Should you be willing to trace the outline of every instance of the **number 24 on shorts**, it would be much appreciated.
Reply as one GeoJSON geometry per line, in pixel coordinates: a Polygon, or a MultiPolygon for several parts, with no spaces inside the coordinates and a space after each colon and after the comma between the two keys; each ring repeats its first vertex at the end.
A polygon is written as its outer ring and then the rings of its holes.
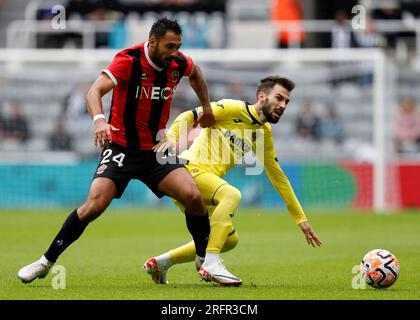
{"type": "MultiPolygon", "coordinates": [[[[122,167],[123,165],[123,161],[125,157],[125,155],[124,153],[120,153],[112,157],[112,161],[116,162],[118,165],[118,167],[122,167]]],[[[110,162],[110,160],[109,159],[112,154],[112,150],[111,149],[107,149],[104,151],[104,155],[102,160],[100,164],[104,164],[110,162]]]]}

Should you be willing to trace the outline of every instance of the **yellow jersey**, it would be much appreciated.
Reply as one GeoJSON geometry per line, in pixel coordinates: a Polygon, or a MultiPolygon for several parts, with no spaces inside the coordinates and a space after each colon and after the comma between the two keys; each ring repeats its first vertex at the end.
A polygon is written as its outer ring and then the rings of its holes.
{"type": "MultiPolygon", "coordinates": [[[[273,141],[271,125],[267,122],[263,123],[255,110],[255,106],[239,100],[224,99],[219,101],[210,103],[217,123],[213,127],[203,129],[188,150],[181,153],[179,157],[184,159],[210,173],[223,177],[229,169],[242,162],[245,155],[252,152],[261,162],[272,184],[284,201],[289,212],[297,224],[307,220],[303,210],[296,196],[288,179],[278,164],[273,141]]],[[[189,111],[184,112],[178,116],[166,134],[166,138],[176,143],[180,137],[194,122],[202,111],[202,107],[198,107],[189,111]]]]}

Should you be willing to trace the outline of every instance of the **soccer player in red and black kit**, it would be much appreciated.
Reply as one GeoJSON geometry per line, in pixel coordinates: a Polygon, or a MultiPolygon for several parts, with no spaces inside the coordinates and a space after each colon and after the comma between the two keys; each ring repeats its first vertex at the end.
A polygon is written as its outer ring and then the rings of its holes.
{"type": "Polygon", "coordinates": [[[144,183],[159,197],[167,195],[177,200],[184,205],[187,226],[195,242],[198,255],[204,256],[210,229],[207,211],[199,191],[192,177],[182,164],[161,163],[152,149],[157,142],[158,131],[166,127],[173,95],[176,87],[183,76],[188,76],[190,83],[201,103],[205,108],[197,122],[203,127],[212,126],[215,122],[208,95],[207,86],[199,67],[187,56],[179,51],[182,40],[182,32],[178,22],[161,17],[151,28],[149,40],[119,52],[111,63],[100,75],[90,89],[87,95],[88,110],[94,122],[94,143],[103,149],[101,160],[96,170],[86,202],[70,214],[48,249],[40,259],[20,269],[17,276],[26,284],[37,278],[44,278],[61,253],[82,234],[88,224],[103,213],[114,198],[120,198],[131,179],[138,179],[144,183]],[[107,123],[103,112],[101,98],[113,88],[113,95],[111,112],[107,123]]]}

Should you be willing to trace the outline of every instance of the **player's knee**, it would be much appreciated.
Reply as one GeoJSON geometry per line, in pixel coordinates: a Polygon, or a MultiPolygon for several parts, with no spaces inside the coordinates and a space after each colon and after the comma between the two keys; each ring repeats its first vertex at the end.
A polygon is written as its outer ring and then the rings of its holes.
{"type": "Polygon", "coordinates": [[[241,192],[236,188],[228,184],[226,184],[221,187],[217,193],[218,193],[217,198],[221,201],[225,199],[228,199],[230,203],[232,203],[239,204],[241,199],[241,192]]]}
{"type": "Polygon", "coordinates": [[[196,215],[205,215],[207,212],[203,201],[202,196],[197,187],[196,188],[195,186],[190,188],[185,192],[184,197],[184,205],[188,213],[196,215]]]}
{"type": "Polygon", "coordinates": [[[86,202],[82,207],[80,207],[78,211],[79,217],[82,221],[86,222],[90,222],[94,220],[98,217],[104,212],[107,207],[107,201],[106,201],[98,194],[90,194],[87,201],[86,202]]]}
{"type": "Polygon", "coordinates": [[[241,200],[241,193],[237,188],[230,186],[229,195],[229,197],[231,200],[232,201],[239,204],[241,200]]]}
{"type": "Polygon", "coordinates": [[[91,205],[93,204],[89,204],[82,206],[78,211],[78,213],[79,217],[82,222],[89,223],[91,222],[101,215],[102,211],[98,209],[94,206],[91,205]]]}

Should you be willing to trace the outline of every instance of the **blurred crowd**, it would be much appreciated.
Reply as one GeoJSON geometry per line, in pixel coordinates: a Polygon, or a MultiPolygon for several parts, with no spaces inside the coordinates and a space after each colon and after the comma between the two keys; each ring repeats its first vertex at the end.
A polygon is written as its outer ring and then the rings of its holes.
{"type": "MultiPolygon", "coordinates": [[[[334,24],[329,35],[324,37],[324,41],[318,42],[318,46],[327,46],[333,48],[347,48],[368,47],[395,48],[397,44],[397,39],[409,38],[414,44],[415,34],[413,31],[393,31],[379,32],[377,25],[377,21],[403,21],[407,26],[414,20],[419,18],[420,14],[420,2],[416,0],[398,1],[387,0],[374,2],[349,0],[347,1],[327,1],[325,3],[325,12],[320,14],[312,19],[334,19],[334,24]],[[363,5],[366,10],[366,14],[363,27],[356,30],[353,28],[351,19],[355,17],[357,11],[353,12],[352,9],[359,4],[363,5]]],[[[305,4],[303,0],[272,0],[271,13],[272,21],[276,23],[289,22],[294,22],[293,30],[287,30],[287,28],[280,28],[278,33],[277,43],[279,48],[296,47],[308,47],[308,34],[303,30],[302,23],[306,19],[304,10],[305,4]]],[[[357,23],[362,22],[357,19],[357,23]]]]}
{"type": "MultiPolygon", "coordinates": [[[[293,30],[280,27],[276,36],[277,47],[281,48],[296,47],[322,47],[343,48],[366,47],[396,48],[399,40],[405,40],[409,45],[414,46],[415,36],[413,29],[390,31],[378,31],[377,21],[403,21],[407,26],[420,16],[420,2],[416,0],[385,0],[381,1],[349,0],[326,0],[310,6],[312,10],[305,10],[305,0],[269,0],[267,9],[268,15],[266,19],[276,24],[285,22],[293,24],[293,30]],[[305,32],[302,23],[306,19],[314,20],[318,19],[335,21],[329,33],[319,32],[305,32]],[[367,11],[365,27],[360,30],[353,30],[350,20],[357,14],[352,12],[352,8],[359,4],[363,5],[367,11]]],[[[186,36],[185,47],[198,48],[215,47],[208,32],[216,26],[212,14],[219,13],[219,18],[223,20],[221,24],[223,41],[219,41],[216,45],[222,47],[226,46],[229,32],[227,23],[230,19],[227,9],[229,1],[220,0],[91,0],[68,0],[65,4],[67,19],[96,22],[107,21],[116,21],[109,31],[96,31],[95,47],[121,48],[126,45],[128,32],[126,22],[133,17],[145,21],[150,13],[154,14],[179,15],[186,36]]],[[[37,43],[38,47],[45,47],[82,46],[81,34],[67,32],[59,36],[52,34],[39,35],[37,43]]],[[[39,8],[37,15],[38,20],[51,20],[54,16],[50,6],[39,8]]]]}
{"type": "Polygon", "coordinates": [[[403,154],[413,154],[420,153],[420,115],[417,110],[416,101],[413,97],[405,97],[400,103],[399,111],[395,118],[394,134],[395,138],[395,149],[398,153],[403,154]]]}
{"type": "MultiPolygon", "coordinates": [[[[28,142],[32,139],[31,123],[30,119],[26,115],[20,102],[15,100],[10,102],[8,116],[4,116],[3,112],[0,113],[0,146],[7,150],[19,151],[26,151],[28,142]]],[[[66,129],[67,116],[58,118],[53,130],[48,134],[46,143],[48,150],[55,151],[73,151],[73,140],[71,134],[66,129]]]]}
{"type": "MultiPolygon", "coordinates": [[[[295,102],[292,108],[298,109],[291,118],[286,112],[287,119],[281,120],[292,122],[291,131],[287,135],[295,138],[296,144],[326,144],[339,147],[355,132],[346,132],[344,124],[346,117],[339,114],[335,105],[327,105],[315,108],[311,101],[307,100],[300,105],[295,102]]],[[[77,134],[81,123],[91,127],[91,121],[86,109],[85,97],[90,83],[80,82],[73,89],[62,101],[62,108],[51,129],[45,137],[46,148],[51,151],[77,151],[75,145],[80,138],[77,134]]],[[[417,109],[417,101],[412,97],[405,97],[400,102],[398,111],[393,117],[394,121],[392,134],[393,140],[393,154],[404,156],[420,155],[420,114],[417,109]]],[[[0,109],[0,146],[17,150],[25,150],[27,143],[32,139],[31,120],[25,114],[24,106],[18,101],[10,101],[5,108],[0,109]]],[[[174,97],[174,105],[171,115],[171,121],[180,113],[194,106],[185,95],[181,85],[178,97],[174,97]]],[[[227,97],[237,99],[248,100],[240,83],[234,82],[229,87],[232,93],[227,97]]]]}
{"type": "MultiPolygon", "coordinates": [[[[370,1],[356,0],[336,1],[328,0],[317,2],[318,8],[310,18],[304,0],[271,0],[266,19],[275,23],[291,22],[295,24],[293,30],[280,29],[276,36],[276,47],[281,48],[304,48],[313,46],[337,48],[395,48],[401,39],[414,39],[414,33],[410,31],[380,32],[377,25],[378,21],[389,20],[409,21],[420,17],[420,1],[381,1],[367,11],[366,28],[357,31],[352,27],[351,19],[354,15],[351,10],[357,4],[366,5],[370,1]],[[306,19],[331,19],[335,22],[329,32],[314,40],[313,34],[306,33],[301,23],[306,19]]],[[[224,28],[227,27],[227,1],[220,0],[70,0],[64,2],[67,19],[97,22],[104,21],[116,21],[115,27],[107,32],[96,32],[95,43],[96,48],[121,48],[125,46],[126,21],[133,16],[142,19],[150,12],[157,14],[184,14],[181,22],[184,32],[183,47],[204,48],[214,47],[208,39],[208,30],[214,27],[210,19],[212,14],[221,13],[224,28]]],[[[287,120],[293,122],[292,132],[298,140],[319,143],[327,142],[333,145],[341,145],[351,134],[345,130],[346,115],[340,114],[339,101],[317,108],[309,101],[304,101],[295,107],[300,109],[296,116],[287,120]]],[[[86,109],[85,95],[90,84],[82,82],[76,84],[62,100],[62,110],[47,138],[48,149],[54,151],[75,151],[74,132],[68,124],[84,119],[89,119],[86,109]]],[[[420,116],[417,110],[417,98],[408,96],[401,99],[398,110],[394,117],[394,126],[392,134],[394,152],[401,155],[420,154],[420,116]]],[[[31,121],[25,116],[25,107],[18,100],[7,103],[7,113],[4,108],[0,109],[0,144],[9,143],[25,146],[32,137],[31,121]]],[[[40,34],[37,42],[39,47],[59,48],[68,46],[82,47],[81,35],[76,33],[40,34]]],[[[218,97],[213,85],[209,87],[212,98],[221,98],[248,99],[247,91],[239,81],[232,81],[227,84],[228,96],[218,97]]],[[[193,106],[180,85],[175,96],[172,117],[183,111],[179,106],[186,108],[193,106]]],[[[332,80],[333,88],[347,82],[355,83],[362,87],[373,82],[371,72],[361,77],[347,79],[334,76],[332,80]]],[[[38,20],[49,20],[53,18],[51,7],[40,7],[37,13],[38,20]]],[[[221,41],[218,46],[225,47],[227,41],[221,41]]],[[[228,34],[225,28],[222,34],[228,34]]]]}
{"type": "MultiPolygon", "coordinates": [[[[127,44],[127,36],[129,32],[127,24],[128,20],[146,20],[162,14],[169,15],[180,14],[179,20],[184,32],[184,47],[201,48],[207,48],[211,46],[211,40],[207,35],[207,30],[214,26],[214,21],[221,15],[223,21],[226,8],[226,1],[221,0],[116,0],[69,0],[65,6],[66,18],[70,21],[105,22],[112,23],[108,30],[100,30],[95,33],[95,48],[124,48],[127,44]],[[220,13],[217,17],[211,14],[220,13]]],[[[79,47],[83,45],[81,32],[67,32],[62,34],[38,34],[37,43],[38,47],[54,48],[59,47],[79,47]]],[[[38,10],[37,20],[51,20],[54,16],[50,6],[38,10]]],[[[218,41],[218,46],[223,46],[226,41],[218,41]]],[[[224,28],[224,21],[220,26],[224,28]]]]}
{"type": "Polygon", "coordinates": [[[22,109],[20,103],[17,101],[12,101],[10,107],[10,113],[8,117],[4,117],[0,112],[0,138],[2,142],[9,141],[14,141],[20,144],[25,144],[29,138],[30,134],[28,122],[26,118],[22,113],[22,109]]]}

